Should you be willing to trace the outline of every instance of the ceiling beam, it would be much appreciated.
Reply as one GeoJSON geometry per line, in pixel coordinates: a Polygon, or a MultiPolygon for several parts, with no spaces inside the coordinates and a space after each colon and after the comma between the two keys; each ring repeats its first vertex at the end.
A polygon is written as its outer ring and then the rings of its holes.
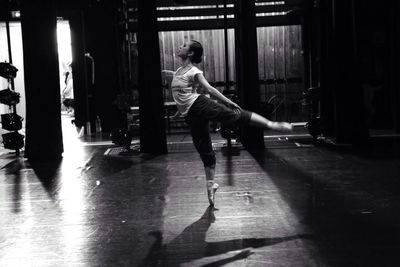
{"type": "MultiPolygon", "coordinates": [[[[158,10],[157,15],[158,18],[169,17],[180,17],[203,16],[216,16],[224,14],[225,9],[221,7],[219,8],[204,8],[182,9],[158,10]]],[[[272,5],[268,6],[256,6],[256,13],[264,13],[285,12],[291,10],[290,6],[284,5],[272,5]]],[[[128,14],[129,17],[133,18],[137,17],[137,11],[131,10],[128,14]]],[[[229,6],[226,10],[227,15],[234,14],[234,8],[229,6]]]]}
{"type": "MultiPolygon", "coordinates": [[[[225,24],[224,19],[204,19],[200,20],[168,21],[158,21],[158,31],[171,31],[194,30],[220,29],[225,29],[225,24]]],[[[298,19],[289,17],[285,15],[275,16],[256,17],[256,26],[259,27],[277,26],[292,25],[298,25],[301,23],[299,17],[298,19]]],[[[133,32],[137,31],[137,22],[129,22],[129,31],[133,32]]],[[[227,28],[234,28],[235,23],[235,19],[227,19],[227,28]]]]}

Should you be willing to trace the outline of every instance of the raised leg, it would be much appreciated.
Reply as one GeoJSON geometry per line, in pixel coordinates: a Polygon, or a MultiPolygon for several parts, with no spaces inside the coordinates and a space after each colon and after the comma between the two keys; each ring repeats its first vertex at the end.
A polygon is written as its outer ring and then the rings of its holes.
{"type": "Polygon", "coordinates": [[[281,131],[289,132],[293,130],[293,128],[292,124],[285,122],[279,122],[271,121],[264,117],[258,114],[253,112],[251,116],[249,124],[253,126],[264,128],[268,128],[281,131]]]}

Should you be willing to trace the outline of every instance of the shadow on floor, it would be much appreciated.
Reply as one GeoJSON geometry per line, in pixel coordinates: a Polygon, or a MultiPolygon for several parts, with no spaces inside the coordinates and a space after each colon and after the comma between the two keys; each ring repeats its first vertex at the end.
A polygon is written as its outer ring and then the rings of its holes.
{"type": "Polygon", "coordinates": [[[293,143],[297,143],[300,145],[311,145],[342,154],[358,156],[367,159],[385,160],[388,159],[400,159],[400,136],[376,136],[370,138],[368,142],[361,145],[339,144],[333,143],[335,142],[328,138],[326,139],[316,140],[312,138],[290,138],[289,142],[293,143]]]}
{"type": "Polygon", "coordinates": [[[11,176],[13,180],[13,212],[17,213],[21,211],[22,191],[21,186],[22,180],[22,173],[28,169],[32,169],[51,199],[55,200],[56,195],[59,188],[59,171],[61,160],[57,160],[44,162],[34,161],[26,161],[20,158],[17,158],[6,165],[1,169],[5,169],[5,174],[11,176]]]}
{"type": "Polygon", "coordinates": [[[21,169],[24,168],[24,164],[23,160],[22,160],[18,158],[18,159],[12,161],[6,165],[1,169],[5,169],[5,174],[8,175],[13,176],[13,199],[12,197],[13,204],[13,212],[18,214],[21,210],[21,203],[22,195],[21,197],[22,192],[21,187],[21,169]]]}
{"type": "Polygon", "coordinates": [[[56,200],[56,196],[60,188],[60,170],[62,159],[59,159],[51,161],[28,161],[29,165],[28,167],[32,168],[38,179],[42,184],[49,196],[52,200],[56,200]]]}
{"type": "Polygon", "coordinates": [[[180,234],[167,244],[163,244],[163,234],[159,231],[148,233],[156,239],[147,256],[139,266],[141,267],[160,266],[180,266],[180,264],[186,263],[206,257],[221,255],[226,253],[238,251],[235,255],[202,265],[212,267],[222,266],[228,263],[244,259],[252,254],[251,249],[272,245],[296,239],[307,238],[311,238],[311,236],[306,234],[302,235],[297,235],[285,237],[267,238],[253,238],[237,239],[218,242],[209,242],[205,241],[207,232],[211,224],[215,222],[214,208],[208,207],[202,216],[197,221],[185,228],[181,234],[180,234]]]}
{"type": "MultiPolygon", "coordinates": [[[[382,161],[378,152],[376,159],[360,160],[366,155],[359,151],[347,148],[348,151],[335,150],[333,155],[331,149],[318,147],[307,150],[301,154],[296,154],[293,149],[275,151],[253,152],[252,155],[264,171],[268,173],[277,188],[283,192],[282,196],[301,223],[307,226],[315,237],[315,243],[324,261],[327,266],[398,266],[399,262],[397,255],[400,248],[400,217],[398,211],[400,207],[400,200],[397,193],[400,186],[400,181],[395,179],[396,165],[382,161]],[[283,161],[275,160],[275,164],[271,164],[271,158],[292,159],[283,161]],[[297,155],[301,155],[301,161],[293,165],[297,155]],[[383,177],[382,172],[391,173],[389,178],[383,177]],[[392,188],[386,186],[390,182],[392,188]]],[[[396,153],[390,153],[387,157],[396,158],[396,153]]],[[[383,151],[381,146],[379,151],[383,151]]]]}

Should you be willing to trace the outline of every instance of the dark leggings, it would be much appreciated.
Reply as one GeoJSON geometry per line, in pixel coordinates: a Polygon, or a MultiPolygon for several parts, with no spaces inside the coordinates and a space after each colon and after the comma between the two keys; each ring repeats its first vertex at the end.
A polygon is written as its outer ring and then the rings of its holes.
{"type": "Polygon", "coordinates": [[[210,120],[228,123],[233,123],[248,124],[251,116],[251,112],[245,110],[231,109],[219,103],[214,101],[203,95],[200,95],[192,105],[190,108],[185,121],[189,124],[194,145],[198,152],[205,167],[210,167],[215,166],[216,161],[215,152],[213,151],[211,139],[209,131],[209,124],[210,120]]]}

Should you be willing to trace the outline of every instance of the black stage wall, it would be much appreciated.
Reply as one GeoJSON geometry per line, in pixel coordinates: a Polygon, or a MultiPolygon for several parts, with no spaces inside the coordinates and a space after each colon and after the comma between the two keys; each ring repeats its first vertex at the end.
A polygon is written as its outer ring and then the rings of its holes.
{"type": "Polygon", "coordinates": [[[41,1],[21,1],[22,30],[23,40],[24,64],[25,85],[26,99],[26,134],[25,157],[32,159],[49,159],[60,158],[63,151],[61,123],[60,112],[61,114],[60,101],[59,75],[56,33],[56,11],[52,0],[43,0],[41,1]]]}

